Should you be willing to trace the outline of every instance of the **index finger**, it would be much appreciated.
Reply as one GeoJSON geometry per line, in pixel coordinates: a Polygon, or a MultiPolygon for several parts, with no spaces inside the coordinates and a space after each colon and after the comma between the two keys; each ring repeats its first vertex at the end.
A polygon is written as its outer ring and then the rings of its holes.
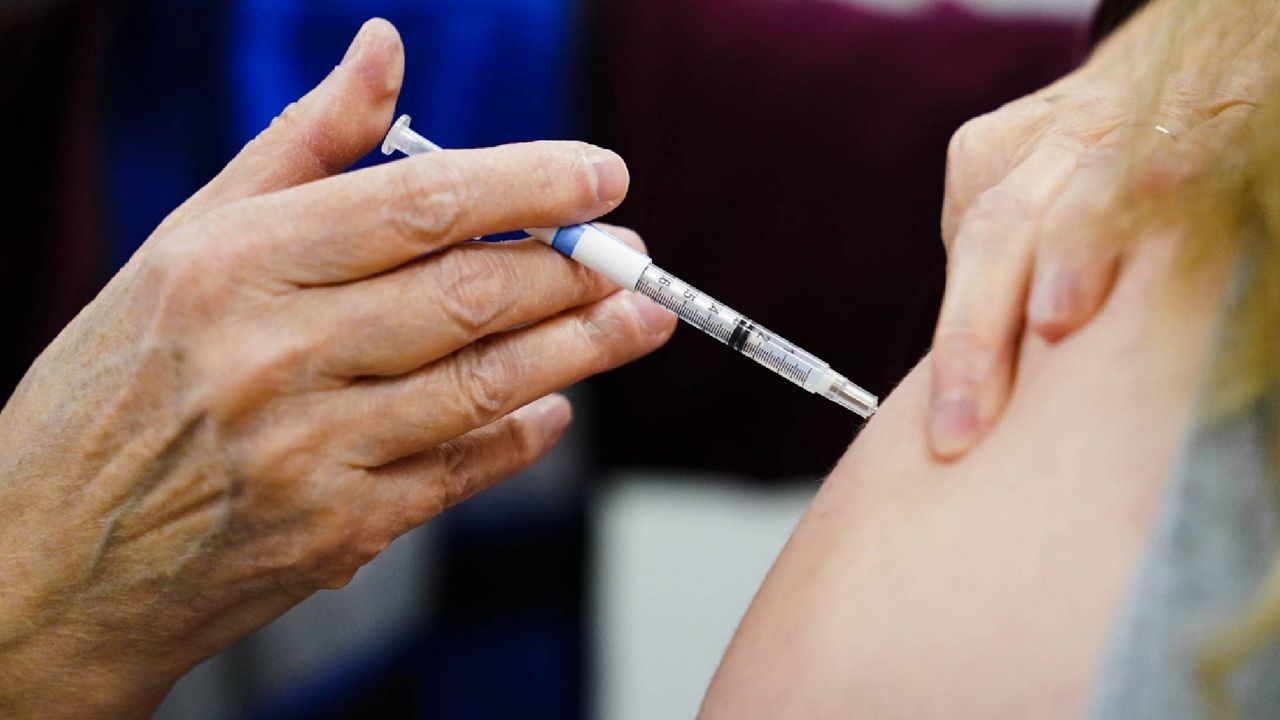
{"type": "Polygon", "coordinates": [[[1061,142],[1046,142],[993,189],[986,191],[962,220],[948,264],[946,288],[934,339],[932,403],[929,431],[931,447],[938,458],[949,459],[963,455],[997,419],[1006,402],[1016,361],[1016,350],[1034,246],[1043,209],[1067,181],[1076,166],[1076,148],[1061,142]]]}
{"type": "Polygon", "coordinates": [[[232,224],[231,253],[257,274],[301,286],[338,284],[376,275],[449,245],[482,235],[533,227],[557,227],[590,220],[615,208],[625,195],[630,180],[624,162],[614,153],[584,143],[543,141],[476,150],[444,151],[394,162],[242,201],[217,213],[232,224]]]}

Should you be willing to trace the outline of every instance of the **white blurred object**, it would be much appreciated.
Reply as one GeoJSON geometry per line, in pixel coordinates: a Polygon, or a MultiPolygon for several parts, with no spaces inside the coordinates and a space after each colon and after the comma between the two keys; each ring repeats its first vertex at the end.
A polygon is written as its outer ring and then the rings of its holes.
{"type": "Polygon", "coordinates": [[[592,716],[614,720],[693,717],[731,636],[754,594],[820,485],[815,481],[798,482],[773,489],[751,489],[722,476],[633,473],[606,484],[591,507],[594,555],[591,568],[592,716]]]}
{"type": "MultiPolygon", "coordinates": [[[[983,14],[1012,17],[1042,17],[1049,19],[1082,20],[1091,17],[1101,0],[950,0],[949,4],[956,5],[983,14]]],[[[825,2],[840,2],[876,10],[899,13],[914,13],[943,3],[943,0],[819,0],[825,2]]]]}

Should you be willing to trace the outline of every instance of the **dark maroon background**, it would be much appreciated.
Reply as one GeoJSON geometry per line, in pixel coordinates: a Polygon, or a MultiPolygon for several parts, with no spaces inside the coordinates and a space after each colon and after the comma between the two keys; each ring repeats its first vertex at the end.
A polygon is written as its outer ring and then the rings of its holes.
{"type": "MultiPolygon", "coordinates": [[[[658,264],[824,359],[855,381],[882,395],[926,352],[943,285],[944,258],[938,229],[948,137],[962,122],[1049,83],[1069,70],[1081,46],[1082,30],[1065,23],[984,18],[950,6],[911,16],[874,13],[837,2],[778,2],[774,0],[647,0],[610,4],[602,20],[595,84],[599,141],[623,154],[633,171],[631,196],[612,220],[642,231],[658,264]]],[[[854,416],[819,397],[806,394],[685,325],[663,352],[601,380],[603,411],[599,413],[606,463],[732,470],[764,477],[822,473],[836,460],[858,427],[854,416]]]]}

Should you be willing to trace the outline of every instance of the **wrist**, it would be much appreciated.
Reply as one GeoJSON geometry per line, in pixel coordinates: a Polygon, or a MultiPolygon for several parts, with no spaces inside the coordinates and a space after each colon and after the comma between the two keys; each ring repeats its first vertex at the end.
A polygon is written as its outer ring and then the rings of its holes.
{"type": "Polygon", "coordinates": [[[141,649],[108,639],[92,628],[77,627],[74,623],[60,623],[34,631],[19,640],[0,645],[0,716],[7,718],[136,718],[146,718],[158,705],[178,677],[165,671],[161,664],[152,662],[141,649]]]}

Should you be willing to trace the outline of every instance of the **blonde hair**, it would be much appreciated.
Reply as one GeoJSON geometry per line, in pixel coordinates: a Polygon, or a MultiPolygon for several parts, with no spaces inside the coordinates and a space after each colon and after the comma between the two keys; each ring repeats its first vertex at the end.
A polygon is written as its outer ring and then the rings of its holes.
{"type": "MultiPolygon", "coordinates": [[[[1216,417],[1230,416],[1261,405],[1269,421],[1269,465],[1274,483],[1280,488],[1280,436],[1275,421],[1280,415],[1280,302],[1280,106],[1280,82],[1267,93],[1267,101],[1257,111],[1257,124],[1238,134],[1218,165],[1197,184],[1198,201],[1187,204],[1192,256],[1208,252],[1209,242],[1226,240],[1228,231],[1243,264],[1239,279],[1242,293],[1226,317],[1221,350],[1213,368],[1214,406],[1208,409],[1216,417]]],[[[1202,652],[1198,672],[1206,703],[1216,717],[1228,718],[1236,716],[1227,684],[1229,674],[1280,636],[1280,557],[1276,558],[1246,612],[1222,630],[1202,652]]]]}
{"type": "MultiPolygon", "coordinates": [[[[1280,48],[1280,4],[1272,0],[1166,0],[1152,8],[1144,62],[1132,64],[1137,86],[1146,90],[1135,100],[1134,124],[1159,124],[1179,98],[1171,96],[1189,89],[1211,99],[1197,121],[1214,122],[1236,108],[1242,122],[1222,125],[1204,147],[1194,144],[1187,151],[1200,156],[1193,172],[1175,182],[1151,183],[1152,168],[1162,168],[1169,148],[1142,137],[1133,152],[1134,163],[1114,214],[1123,222],[1116,235],[1132,237],[1136,224],[1176,226],[1186,237],[1183,265],[1189,270],[1211,262],[1238,261],[1237,287],[1224,319],[1219,351],[1211,371],[1213,405],[1205,409],[1209,423],[1262,407],[1268,418],[1269,465],[1276,487],[1280,488],[1280,322],[1280,63],[1272,59],[1280,48]]],[[[1222,628],[1202,650],[1197,669],[1203,697],[1214,718],[1237,717],[1227,681],[1232,673],[1280,636],[1280,560],[1277,556],[1268,575],[1244,613],[1222,628]]]]}

